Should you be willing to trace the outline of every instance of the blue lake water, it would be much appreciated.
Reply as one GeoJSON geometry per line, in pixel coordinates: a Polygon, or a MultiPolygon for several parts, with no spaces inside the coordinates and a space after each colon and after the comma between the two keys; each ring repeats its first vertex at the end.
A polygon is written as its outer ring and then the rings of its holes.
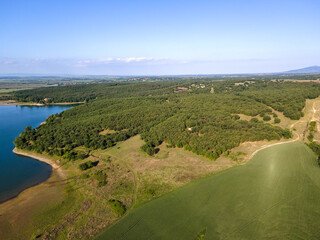
{"type": "Polygon", "coordinates": [[[47,117],[52,114],[59,113],[71,107],[72,106],[0,106],[0,203],[16,196],[25,189],[40,183],[50,177],[52,169],[50,165],[36,160],[34,159],[20,156],[13,153],[14,146],[13,142],[18,135],[23,131],[25,127],[29,125],[34,128],[40,125],[41,122],[44,122],[47,117]]]}

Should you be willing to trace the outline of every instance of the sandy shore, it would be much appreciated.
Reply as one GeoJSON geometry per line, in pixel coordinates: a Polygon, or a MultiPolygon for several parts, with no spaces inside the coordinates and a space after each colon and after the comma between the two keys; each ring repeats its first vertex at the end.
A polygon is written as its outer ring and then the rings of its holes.
{"type": "Polygon", "coordinates": [[[0,239],[26,239],[24,231],[29,228],[32,221],[34,216],[40,211],[47,208],[49,204],[54,204],[63,201],[65,196],[64,192],[66,180],[65,175],[60,167],[51,160],[15,149],[14,152],[20,155],[31,157],[49,164],[52,166],[52,174],[48,179],[41,183],[24,190],[15,197],[0,204],[0,239]]]}
{"type": "Polygon", "coordinates": [[[19,105],[34,106],[44,106],[44,104],[34,103],[19,103],[12,100],[7,100],[9,101],[0,101],[0,106],[4,106],[15,105],[19,105]]]}
{"type": "Polygon", "coordinates": [[[44,157],[43,156],[32,153],[26,152],[22,150],[15,148],[14,147],[13,152],[16,154],[28,157],[33,158],[39,161],[44,162],[52,166],[52,168],[56,170],[59,176],[63,179],[65,179],[66,178],[64,173],[61,167],[52,160],[44,157]]]}
{"type": "Polygon", "coordinates": [[[46,104],[34,103],[25,103],[17,102],[13,100],[10,100],[6,101],[0,101],[0,106],[18,105],[25,106],[43,106],[60,105],[72,105],[81,104],[85,102],[71,102],[55,103],[46,104]]]}

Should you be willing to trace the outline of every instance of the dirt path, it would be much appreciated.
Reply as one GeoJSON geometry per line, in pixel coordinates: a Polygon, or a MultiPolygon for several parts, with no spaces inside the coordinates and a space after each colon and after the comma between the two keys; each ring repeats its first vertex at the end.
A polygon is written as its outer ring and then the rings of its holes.
{"type": "Polygon", "coordinates": [[[290,125],[290,129],[293,129],[295,125],[299,123],[307,122],[309,121],[300,121],[300,120],[290,125]]]}
{"type": "MultiPolygon", "coordinates": [[[[276,143],[272,144],[266,145],[256,150],[251,154],[250,159],[257,153],[261,150],[263,150],[263,149],[271,147],[277,145],[284,144],[297,141],[299,140],[300,136],[298,135],[296,139],[283,142],[276,143]]],[[[298,133],[293,132],[296,134],[298,133]]]]}
{"type": "Polygon", "coordinates": [[[317,111],[315,107],[315,103],[314,101],[312,108],[312,112],[313,112],[311,121],[317,121],[316,117],[315,116],[315,115],[317,111]]]}
{"type": "Polygon", "coordinates": [[[315,116],[315,115],[318,110],[315,108],[315,103],[313,103],[313,116],[311,121],[316,121],[316,123],[317,131],[320,132],[319,120],[320,119],[315,116]]]}

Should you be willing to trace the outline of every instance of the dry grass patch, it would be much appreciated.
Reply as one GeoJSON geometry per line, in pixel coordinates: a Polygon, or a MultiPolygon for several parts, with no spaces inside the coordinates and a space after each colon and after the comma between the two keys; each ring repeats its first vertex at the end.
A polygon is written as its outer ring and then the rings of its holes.
{"type": "Polygon", "coordinates": [[[98,134],[103,135],[112,134],[117,132],[118,131],[106,129],[102,131],[98,134]]]}
{"type": "Polygon", "coordinates": [[[145,143],[139,136],[135,136],[122,143],[117,144],[117,146],[105,151],[98,150],[94,154],[104,158],[110,156],[114,159],[127,165],[136,176],[136,205],[160,196],[173,190],[178,187],[190,182],[195,179],[201,178],[210,174],[217,172],[235,165],[236,163],[229,160],[225,160],[211,161],[205,158],[179,148],[167,148],[167,144],[164,143],[159,146],[160,150],[155,156],[150,157],[139,148],[145,143]]]}

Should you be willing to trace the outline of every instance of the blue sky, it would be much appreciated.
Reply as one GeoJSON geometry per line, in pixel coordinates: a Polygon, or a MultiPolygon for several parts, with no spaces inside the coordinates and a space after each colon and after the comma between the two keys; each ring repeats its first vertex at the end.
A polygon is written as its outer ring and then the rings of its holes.
{"type": "Polygon", "coordinates": [[[144,75],[179,74],[251,73],[260,72],[273,72],[315,65],[320,65],[320,0],[213,0],[209,1],[199,0],[195,1],[161,0],[150,1],[140,0],[125,1],[79,0],[0,0],[0,74],[11,73],[68,74],[144,75]]]}

